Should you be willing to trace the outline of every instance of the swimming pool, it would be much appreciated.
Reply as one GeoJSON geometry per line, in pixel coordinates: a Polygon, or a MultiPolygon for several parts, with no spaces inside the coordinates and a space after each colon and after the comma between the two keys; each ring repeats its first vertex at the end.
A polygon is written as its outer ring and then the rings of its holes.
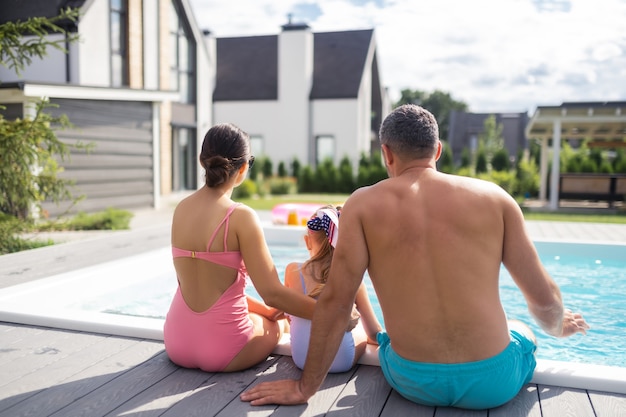
{"type": "MultiPolygon", "coordinates": [[[[176,286],[169,247],[158,250],[0,290],[0,320],[4,321],[106,333],[116,335],[162,339],[163,317],[167,310],[176,286]]],[[[558,340],[545,335],[529,317],[523,298],[506,271],[502,270],[501,296],[509,317],[518,318],[530,324],[536,332],[540,346],[537,353],[539,364],[535,379],[548,378],[565,374],[570,378],[582,369],[588,385],[590,379],[616,374],[622,391],[626,391],[626,345],[622,340],[626,326],[626,295],[623,290],[626,285],[626,245],[616,245],[543,242],[535,242],[546,267],[562,288],[565,304],[573,309],[582,311],[593,328],[588,335],[558,340]],[[586,271],[584,279],[580,278],[582,267],[586,271]]],[[[287,262],[306,259],[308,254],[302,243],[303,230],[299,228],[275,227],[265,233],[272,246],[272,253],[281,274],[287,262]]],[[[254,294],[254,287],[248,286],[250,293],[254,294]]],[[[376,308],[378,304],[373,296],[373,303],[376,308]]]]}

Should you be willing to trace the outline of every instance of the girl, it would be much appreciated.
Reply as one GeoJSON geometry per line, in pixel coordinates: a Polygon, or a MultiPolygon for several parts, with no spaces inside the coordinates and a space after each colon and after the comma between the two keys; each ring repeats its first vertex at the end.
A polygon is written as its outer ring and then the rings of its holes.
{"type": "MultiPolygon", "coordinates": [[[[290,263],[285,269],[285,285],[311,297],[315,298],[321,293],[327,280],[339,229],[339,222],[340,208],[335,209],[331,206],[327,206],[318,210],[307,223],[307,233],[304,237],[305,243],[310,255],[310,259],[303,263],[290,263]]],[[[361,284],[355,300],[356,307],[361,317],[362,324],[357,325],[353,330],[345,333],[340,347],[329,372],[345,372],[352,368],[364,353],[367,343],[377,344],[375,335],[382,329],[373,311],[365,285],[361,284]]],[[[311,320],[289,314],[290,322],[291,352],[294,362],[298,368],[303,369],[308,349],[310,334],[311,320]]]]}
{"type": "Polygon", "coordinates": [[[166,317],[164,328],[164,341],[167,354],[173,362],[183,367],[196,368],[211,372],[228,372],[246,369],[266,359],[275,347],[283,332],[276,320],[280,311],[308,318],[312,317],[315,300],[282,285],[273,262],[256,212],[244,205],[235,203],[230,199],[233,189],[242,183],[255,158],[250,155],[248,134],[232,124],[221,124],[211,128],[205,136],[199,158],[201,166],[205,169],[205,185],[178,204],[173,215],[171,242],[175,268],[179,285],[166,317]],[[265,303],[246,296],[244,291],[248,275],[265,303]]]}

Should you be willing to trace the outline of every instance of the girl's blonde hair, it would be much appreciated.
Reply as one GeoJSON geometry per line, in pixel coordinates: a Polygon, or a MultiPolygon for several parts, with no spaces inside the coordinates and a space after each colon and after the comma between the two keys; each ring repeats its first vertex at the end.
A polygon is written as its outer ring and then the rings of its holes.
{"type": "MultiPolygon", "coordinates": [[[[303,264],[303,268],[313,279],[318,284],[307,294],[314,298],[319,296],[327,281],[334,252],[334,247],[332,246],[325,230],[313,230],[308,226],[307,231],[309,238],[315,240],[319,246],[319,251],[303,264]]],[[[327,205],[319,209],[325,209],[335,211],[339,217],[341,207],[335,207],[331,205],[327,205]]],[[[314,219],[319,216],[317,211],[310,219],[314,219]]]]}

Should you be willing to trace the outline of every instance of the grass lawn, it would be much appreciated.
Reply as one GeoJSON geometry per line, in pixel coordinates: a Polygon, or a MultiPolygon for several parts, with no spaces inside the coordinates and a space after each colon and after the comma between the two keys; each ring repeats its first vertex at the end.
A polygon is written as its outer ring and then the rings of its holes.
{"type": "MultiPolygon", "coordinates": [[[[340,194],[293,194],[295,195],[269,196],[260,198],[236,199],[256,210],[271,210],[275,205],[283,203],[318,203],[322,206],[328,204],[341,205],[348,197],[348,195],[340,194]]],[[[527,220],[561,221],[578,222],[588,222],[605,223],[626,224],[626,212],[601,214],[595,213],[591,214],[581,214],[542,212],[529,212],[525,211],[524,215],[527,220]]]]}

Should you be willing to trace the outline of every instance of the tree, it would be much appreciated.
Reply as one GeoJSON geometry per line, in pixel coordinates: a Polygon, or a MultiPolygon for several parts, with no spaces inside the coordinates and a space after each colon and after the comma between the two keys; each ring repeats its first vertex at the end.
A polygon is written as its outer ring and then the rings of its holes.
{"type": "Polygon", "coordinates": [[[404,104],[416,104],[421,106],[430,111],[436,117],[439,127],[440,139],[444,140],[448,140],[450,114],[453,110],[462,111],[467,111],[468,107],[466,103],[453,99],[450,94],[439,90],[429,93],[417,90],[403,89],[401,92],[401,97],[396,106],[404,104]]]}
{"type": "MultiPolygon", "coordinates": [[[[46,99],[30,104],[33,114],[11,121],[0,115],[0,211],[22,219],[27,218],[33,209],[40,210],[43,202],[47,200],[58,201],[72,198],[69,187],[72,183],[57,176],[63,169],[58,164],[58,160],[63,161],[67,159],[72,148],[87,148],[83,144],[67,145],[57,138],[55,130],[69,127],[70,123],[65,116],[53,117],[45,111],[51,105],[46,99]]],[[[74,41],[78,38],[59,25],[64,22],[75,21],[79,14],[78,10],[67,8],[54,18],[35,17],[23,22],[8,22],[0,25],[0,64],[19,75],[34,57],[45,58],[48,47],[64,50],[65,41],[74,41]],[[59,33],[65,35],[65,40],[51,40],[46,36],[50,33],[59,33]]]]}
{"type": "Polygon", "coordinates": [[[19,21],[0,24],[0,63],[7,68],[14,70],[18,75],[26,66],[31,64],[33,57],[44,58],[47,54],[49,46],[67,53],[64,47],[66,42],[75,42],[78,38],[78,34],[69,32],[64,26],[69,22],[75,22],[79,16],[79,9],[66,8],[62,10],[59,15],[51,18],[41,17],[31,17],[25,22],[19,21]],[[57,33],[65,36],[64,40],[50,40],[47,36],[51,33],[57,33]]]}
{"type": "Polygon", "coordinates": [[[504,144],[504,139],[502,134],[503,128],[502,124],[497,123],[495,115],[491,114],[485,120],[483,124],[483,131],[479,136],[479,142],[484,148],[488,171],[489,169],[490,171],[493,158],[497,151],[503,148],[504,144]]]}

